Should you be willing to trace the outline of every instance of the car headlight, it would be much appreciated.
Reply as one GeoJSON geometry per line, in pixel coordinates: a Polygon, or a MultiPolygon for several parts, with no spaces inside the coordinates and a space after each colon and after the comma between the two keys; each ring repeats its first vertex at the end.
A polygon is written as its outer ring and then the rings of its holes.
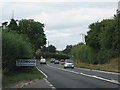
{"type": "Polygon", "coordinates": [[[66,66],[67,66],[67,64],[63,65],[66,66]]]}

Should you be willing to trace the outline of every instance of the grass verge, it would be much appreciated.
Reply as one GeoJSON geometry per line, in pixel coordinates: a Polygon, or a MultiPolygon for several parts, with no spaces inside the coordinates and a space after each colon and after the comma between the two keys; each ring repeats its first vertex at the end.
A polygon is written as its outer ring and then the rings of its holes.
{"type": "Polygon", "coordinates": [[[75,63],[75,67],[82,68],[84,68],[94,70],[106,71],[111,72],[120,73],[120,69],[119,71],[120,67],[120,63],[119,65],[120,59],[120,57],[117,58],[110,60],[111,61],[105,64],[96,64],[98,65],[84,63],[81,62],[75,63]]]}
{"type": "Polygon", "coordinates": [[[14,85],[19,83],[22,82],[29,81],[37,79],[43,79],[45,76],[41,73],[35,68],[34,67],[34,71],[28,72],[19,72],[18,74],[18,72],[6,74],[2,76],[3,80],[2,78],[3,82],[2,80],[2,86],[3,88],[7,88],[14,85]]]}

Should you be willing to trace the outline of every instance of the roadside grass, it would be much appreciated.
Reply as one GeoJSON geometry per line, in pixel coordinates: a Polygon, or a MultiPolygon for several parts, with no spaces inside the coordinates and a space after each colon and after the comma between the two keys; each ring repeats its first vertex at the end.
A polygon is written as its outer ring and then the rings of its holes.
{"type": "Polygon", "coordinates": [[[22,82],[35,80],[36,79],[43,79],[45,76],[36,69],[33,69],[35,70],[28,73],[26,72],[21,72],[17,73],[19,72],[11,73],[7,74],[2,76],[2,86],[3,88],[7,88],[22,82]]]}
{"type": "Polygon", "coordinates": [[[50,58],[46,58],[46,61],[49,62],[50,62],[50,58]]]}
{"type": "Polygon", "coordinates": [[[120,69],[119,71],[120,66],[119,61],[120,63],[120,57],[117,58],[110,60],[111,61],[105,64],[96,64],[98,65],[84,63],[81,62],[75,63],[75,67],[82,68],[90,69],[93,70],[97,70],[104,71],[113,72],[120,73],[120,69]]]}

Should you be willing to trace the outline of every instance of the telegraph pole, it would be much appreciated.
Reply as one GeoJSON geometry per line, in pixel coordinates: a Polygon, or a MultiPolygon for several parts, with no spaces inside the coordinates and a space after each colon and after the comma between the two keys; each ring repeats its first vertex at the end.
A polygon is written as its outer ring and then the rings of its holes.
{"type": "Polygon", "coordinates": [[[82,37],[82,41],[85,45],[85,34],[80,34],[82,37]]]}
{"type": "Polygon", "coordinates": [[[48,42],[48,59],[49,57],[49,40],[48,42]]]}
{"type": "Polygon", "coordinates": [[[49,40],[48,42],[48,54],[49,52],[49,40]]]}

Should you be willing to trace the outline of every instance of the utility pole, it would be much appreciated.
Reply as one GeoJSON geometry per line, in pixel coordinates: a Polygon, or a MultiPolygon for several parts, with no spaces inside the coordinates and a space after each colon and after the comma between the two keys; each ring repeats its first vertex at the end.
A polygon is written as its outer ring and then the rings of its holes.
{"type": "Polygon", "coordinates": [[[49,57],[49,40],[48,42],[48,59],[49,57]]]}
{"type": "Polygon", "coordinates": [[[82,41],[85,45],[85,34],[80,34],[82,37],[82,41]]]}
{"type": "Polygon", "coordinates": [[[48,42],[48,54],[49,52],[49,40],[48,42]]]}

